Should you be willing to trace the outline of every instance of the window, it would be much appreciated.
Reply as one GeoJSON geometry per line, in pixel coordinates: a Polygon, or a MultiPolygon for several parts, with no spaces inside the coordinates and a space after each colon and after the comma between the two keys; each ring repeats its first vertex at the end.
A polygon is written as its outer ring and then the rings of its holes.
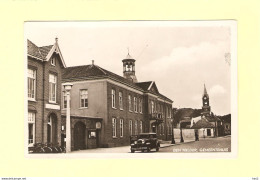
{"type": "Polygon", "coordinates": [[[123,137],[123,119],[120,119],[120,137],[123,137]]]}
{"type": "Polygon", "coordinates": [[[28,143],[29,145],[33,145],[35,141],[35,114],[36,113],[28,112],[28,143]]]}
{"type": "Polygon", "coordinates": [[[63,108],[66,109],[67,107],[67,97],[66,92],[63,92],[63,108]]]}
{"type": "Polygon", "coordinates": [[[134,97],[134,111],[137,112],[137,99],[138,98],[134,97]]]}
{"type": "Polygon", "coordinates": [[[129,134],[132,135],[133,135],[132,124],[132,120],[129,120],[129,134]]]}
{"type": "Polygon", "coordinates": [[[129,111],[132,111],[132,104],[131,99],[131,95],[128,95],[129,107],[129,111]]]}
{"type": "Polygon", "coordinates": [[[31,69],[28,69],[28,99],[31,100],[35,100],[36,83],[36,71],[31,69]]]}
{"type": "Polygon", "coordinates": [[[168,131],[168,135],[171,135],[171,124],[169,122],[167,125],[168,131]]]}
{"type": "Polygon", "coordinates": [[[162,129],[162,135],[164,135],[164,125],[163,123],[161,127],[162,129]]]}
{"type": "Polygon", "coordinates": [[[55,104],[56,100],[56,94],[57,80],[57,76],[53,75],[54,74],[49,74],[49,100],[50,102],[54,102],[55,104]]]}
{"type": "Polygon", "coordinates": [[[113,88],[111,94],[112,92],[112,108],[115,108],[115,90],[113,88]]]}
{"type": "Polygon", "coordinates": [[[85,108],[89,107],[88,106],[88,90],[80,90],[80,107],[85,108]]]}
{"type": "Polygon", "coordinates": [[[162,135],[161,134],[161,124],[159,124],[158,127],[158,134],[162,135]]]}
{"type": "Polygon", "coordinates": [[[96,137],[96,131],[94,130],[89,130],[88,133],[88,138],[91,139],[95,139],[96,137]]]}
{"type": "Polygon", "coordinates": [[[51,65],[55,66],[56,64],[56,60],[54,56],[51,60],[51,65]]]}
{"type": "Polygon", "coordinates": [[[162,117],[164,117],[164,114],[163,105],[161,105],[161,109],[162,117]]]}
{"type": "Polygon", "coordinates": [[[151,101],[151,113],[154,113],[154,103],[155,102],[151,101]]]}
{"type": "Polygon", "coordinates": [[[115,137],[116,137],[116,119],[114,118],[112,118],[112,136],[115,137]]]}
{"type": "Polygon", "coordinates": [[[141,120],[140,122],[140,133],[144,132],[143,131],[143,125],[141,120]]]}
{"type": "Polygon", "coordinates": [[[119,106],[122,111],[123,108],[123,97],[122,92],[119,92],[119,106]]]}
{"type": "Polygon", "coordinates": [[[140,97],[139,102],[139,112],[142,113],[142,99],[140,97]]]}
{"type": "Polygon", "coordinates": [[[138,133],[138,121],[136,119],[135,124],[135,135],[139,134],[138,133]]]}

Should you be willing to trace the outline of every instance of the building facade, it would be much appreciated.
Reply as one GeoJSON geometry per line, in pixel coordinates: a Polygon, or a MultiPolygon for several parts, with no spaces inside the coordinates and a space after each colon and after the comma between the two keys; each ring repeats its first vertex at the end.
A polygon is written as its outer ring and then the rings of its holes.
{"type": "MultiPolygon", "coordinates": [[[[129,139],[130,135],[138,134],[144,132],[156,132],[159,139],[167,139],[169,133],[172,116],[172,100],[159,93],[157,86],[154,81],[138,82],[135,73],[135,60],[128,54],[126,58],[122,60],[123,64],[123,76],[118,75],[100,67],[94,64],[94,60],[90,65],[70,67],[63,70],[62,79],[63,84],[69,82],[73,84],[71,91],[71,128],[72,150],[101,147],[111,147],[129,145],[129,139]]],[[[63,95],[62,110],[62,128],[66,126],[66,97],[63,95]]],[[[63,135],[65,138],[65,131],[62,131],[63,135]]]]}
{"type": "Polygon", "coordinates": [[[54,144],[61,143],[61,111],[60,107],[61,103],[61,70],[66,67],[59,48],[58,43],[58,38],[53,45],[40,47],[37,46],[29,40],[27,40],[27,77],[28,111],[28,146],[30,147],[37,143],[52,143],[54,144]]]}

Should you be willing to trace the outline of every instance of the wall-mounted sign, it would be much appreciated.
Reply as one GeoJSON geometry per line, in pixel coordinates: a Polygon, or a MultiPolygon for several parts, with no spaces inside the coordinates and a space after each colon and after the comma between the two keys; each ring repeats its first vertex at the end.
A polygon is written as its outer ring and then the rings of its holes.
{"type": "Polygon", "coordinates": [[[101,122],[96,122],[96,129],[101,129],[101,122]]]}

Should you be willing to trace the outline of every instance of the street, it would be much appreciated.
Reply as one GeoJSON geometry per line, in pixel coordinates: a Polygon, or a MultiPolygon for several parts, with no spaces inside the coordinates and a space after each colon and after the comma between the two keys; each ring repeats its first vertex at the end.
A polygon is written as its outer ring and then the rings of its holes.
{"type": "Polygon", "coordinates": [[[206,139],[201,138],[200,141],[190,142],[182,144],[178,144],[173,146],[162,148],[160,150],[161,154],[162,152],[166,153],[165,152],[183,153],[188,152],[186,153],[197,152],[201,153],[212,152],[231,152],[231,137],[229,136],[225,136],[227,137],[209,138],[204,138],[206,139]]]}
{"type": "MultiPolygon", "coordinates": [[[[200,138],[200,141],[192,141],[188,142],[180,143],[177,140],[175,145],[169,144],[161,144],[161,148],[160,148],[159,152],[156,152],[155,149],[151,150],[150,154],[151,153],[166,153],[172,152],[177,153],[189,153],[193,152],[195,153],[220,152],[231,152],[231,137],[229,136],[224,136],[226,137],[210,138],[200,138]]],[[[130,146],[121,146],[123,147],[107,148],[90,149],[84,150],[74,151],[70,152],[73,154],[82,153],[131,153],[130,150],[130,146]]],[[[142,153],[140,152],[135,152],[138,153],[142,153]]]]}

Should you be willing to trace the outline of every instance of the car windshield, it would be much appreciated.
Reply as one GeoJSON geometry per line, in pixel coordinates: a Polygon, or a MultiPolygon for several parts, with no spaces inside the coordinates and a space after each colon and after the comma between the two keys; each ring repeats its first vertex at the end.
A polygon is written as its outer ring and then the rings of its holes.
{"type": "Polygon", "coordinates": [[[140,140],[141,139],[145,138],[149,138],[150,135],[148,134],[143,134],[139,135],[140,140]]]}

